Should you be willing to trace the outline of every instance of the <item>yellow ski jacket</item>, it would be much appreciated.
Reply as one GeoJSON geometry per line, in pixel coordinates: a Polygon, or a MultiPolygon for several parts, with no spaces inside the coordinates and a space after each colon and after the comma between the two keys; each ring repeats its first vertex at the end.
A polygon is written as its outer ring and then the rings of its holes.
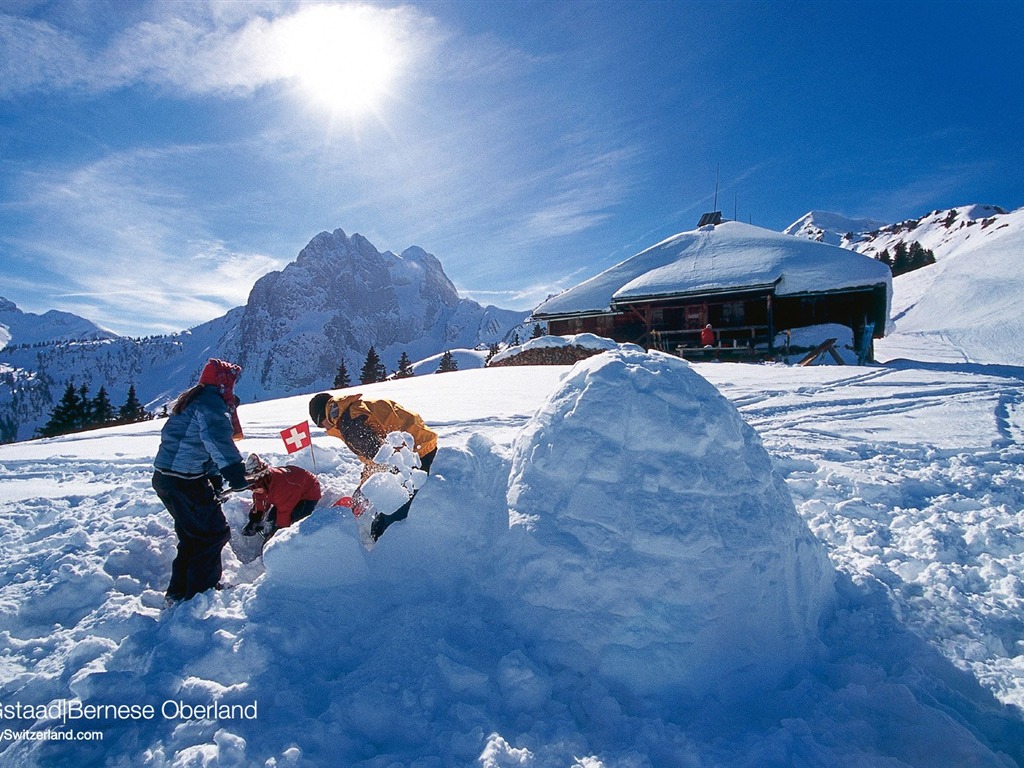
{"type": "Polygon", "coordinates": [[[384,399],[376,400],[364,399],[358,394],[334,397],[328,402],[323,426],[329,434],[342,440],[365,463],[372,463],[376,448],[368,455],[371,448],[359,433],[368,428],[377,438],[377,448],[389,432],[402,431],[409,433],[415,441],[415,451],[422,458],[437,448],[437,434],[427,427],[419,415],[403,408],[393,401],[384,399]]]}

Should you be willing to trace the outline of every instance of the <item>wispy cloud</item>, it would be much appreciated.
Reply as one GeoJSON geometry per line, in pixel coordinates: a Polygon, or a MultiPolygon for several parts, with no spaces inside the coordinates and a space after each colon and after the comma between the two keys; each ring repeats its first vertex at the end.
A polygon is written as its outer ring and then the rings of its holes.
{"type": "Polygon", "coordinates": [[[247,95],[262,87],[296,77],[293,53],[296,26],[308,27],[326,23],[371,25],[380,29],[384,39],[406,58],[415,54],[429,39],[433,28],[430,19],[408,5],[390,8],[354,3],[341,4],[217,3],[205,4],[168,2],[152,4],[152,17],[121,30],[97,49],[74,30],[41,20],[0,14],[0,98],[38,90],[71,90],[102,92],[142,83],[188,94],[247,95]]]}
{"type": "MultiPolygon", "coordinates": [[[[52,295],[100,308],[90,317],[114,326],[128,316],[167,317],[174,328],[206,320],[244,302],[255,278],[289,260],[319,230],[340,227],[366,235],[380,247],[399,250],[415,243],[437,253],[453,278],[476,284],[503,284],[514,271],[516,283],[536,282],[509,297],[509,304],[532,305],[565,287],[546,253],[572,237],[604,228],[636,184],[639,151],[634,133],[611,116],[597,123],[589,118],[600,108],[573,87],[573,52],[537,56],[490,35],[467,35],[430,17],[427,9],[332,3],[157,3],[121,29],[93,40],[70,24],[0,16],[0,99],[32,92],[68,92],[85,102],[93,95],[172,94],[183,116],[194,107],[198,131],[162,130],[148,138],[146,147],[100,153],[107,137],[99,132],[89,160],[52,158],[41,164],[16,166],[11,175],[23,221],[4,237],[53,276],[52,295]],[[388,114],[355,130],[267,88],[295,76],[280,51],[297,20],[328,11],[367,13],[387,28],[408,62],[408,88],[396,94],[388,114]],[[220,132],[246,96],[259,120],[220,132]],[[216,122],[223,144],[191,145],[182,136],[208,135],[206,124],[216,122]],[[17,54],[4,44],[23,40],[17,54]]],[[[109,144],[122,147],[123,135],[109,144]]]]}
{"type": "Polygon", "coordinates": [[[583,279],[592,275],[588,269],[582,267],[567,274],[561,274],[548,281],[532,283],[524,287],[502,290],[478,289],[459,287],[460,293],[482,304],[494,303],[504,307],[519,309],[532,309],[545,300],[575,285],[583,279]]]}
{"type": "Polygon", "coordinates": [[[866,210],[886,220],[897,220],[919,216],[934,208],[946,205],[961,205],[969,203],[985,203],[990,201],[982,200],[952,201],[959,191],[994,171],[992,163],[980,162],[969,162],[961,164],[947,166],[934,173],[922,174],[908,180],[904,184],[881,191],[862,202],[866,210]]]}
{"type": "Polygon", "coordinates": [[[114,328],[137,325],[138,317],[166,317],[172,330],[204,321],[244,302],[254,278],[280,265],[282,260],[260,253],[238,252],[207,232],[207,225],[185,192],[163,181],[165,164],[181,164],[203,148],[183,147],[118,153],[66,173],[50,170],[25,180],[20,210],[39,223],[32,237],[9,243],[32,258],[39,282],[50,280],[49,292],[69,309],[77,303],[93,312],[90,318],[114,328]]]}

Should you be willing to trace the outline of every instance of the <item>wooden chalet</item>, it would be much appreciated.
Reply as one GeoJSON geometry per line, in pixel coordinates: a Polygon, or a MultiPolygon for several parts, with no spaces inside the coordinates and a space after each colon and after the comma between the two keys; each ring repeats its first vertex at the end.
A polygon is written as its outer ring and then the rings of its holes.
{"type": "Polygon", "coordinates": [[[779,340],[787,330],[825,324],[839,324],[850,327],[861,359],[872,359],[872,340],[884,335],[891,298],[891,272],[885,264],[852,251],[736,222],[722,221],[720,213],[706,214],[696,230],[679,234],[542,303],[533,311],[533,319],[547,323],[550,335],[588,333],[677,353],[687,358],[755,360],[776,358],[781,351],[779,340]],[[715,342],[710,349],[701,343],[700,334],[708,323],[714,328],[715,342]]]}

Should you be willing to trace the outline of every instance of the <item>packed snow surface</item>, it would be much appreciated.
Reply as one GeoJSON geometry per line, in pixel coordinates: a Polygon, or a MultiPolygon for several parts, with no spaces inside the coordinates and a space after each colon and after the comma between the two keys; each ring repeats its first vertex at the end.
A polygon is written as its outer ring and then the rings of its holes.
{"type": "MultiPolygon", "coordinates": [[[[478,369],[372,385],[365,393],[395,399],[422,414],[441,436],[437,460],[406,521],[393,525],[371,552],[362,546],[350,511],[329,505],[355,488],[361,465],[339,442],[317,431],[313,450],[326,497],[313,515],[270,540],[263,564],[242,565],[226,548],[226,579],[237,586],[164,609],[162,597],[175,547],[171,521],[149,486],[160,421],[0,447],[0,765],[309,766],[1007,766],[1024,764],[1024,451],[1024,374],[1018,368],[907,362],[869,368],[699,365],[623,349],[568,367],[478,369]],[[76,718],[85,704],[109,709],[76,718]]],[[[310,452],[287,456],[278,431],[306,419],[306,396],[241,406],[245,451],[314,469],[310,452]]],[[[248,502],[234,497],[225,510],[236,529],[243,524],[248,502]]]]}

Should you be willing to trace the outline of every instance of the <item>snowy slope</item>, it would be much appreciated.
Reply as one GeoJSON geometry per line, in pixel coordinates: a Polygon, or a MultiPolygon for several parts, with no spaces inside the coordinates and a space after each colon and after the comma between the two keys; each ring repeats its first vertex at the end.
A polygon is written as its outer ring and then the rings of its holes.
{"type": "MultiPolygon", "coordinates": [[[[440,433],[441,451],[408,520],[393,526],[371,553],[360,547],[349,512],[328,505],[356,484],[359,464],[338,442],[318,432],[313,443],[326,500],[311,517],[272,540],[264,570],[227,557],[228,574],[239,586],[161,611],[161,598],[173,552],[172,524],[148,485],[159,422],[0,448],[0,704],[4,718],[0,765],[553,766],[1007,766],[1024,764],[1024,473],[1024,381],[1018,370],[914,363],[870,368],[694,365],[656,354],[610,352],[575,366],[470,370],[374,385],[366,392],[395,398],[420,412],[440,433]],[[54,720],[27,707],[77,703],[136,706],[139,712],[54,720]],[[822,592],[821,545],[836,569],[833,597],[822,592]],[[38,733],[101,733],[102,741],[39,740],[38,733]],[[774,638],[796,644],[780,659],[774,638]]],[[[306,396],[242,406],[246,450],[287,462],[278,431],[306,418],[306,396]]],[[[246,512],[245,500],[235,498],[226,508],[236,527],[246,512]]],[[[310,454],[291,457],[312,470],[310,454]]]]}
{"type": "Polygon", "coordinates": [[[892,255],[897,244],[917,242],[935,254],[936,263],[895,278],[891,316],[893,329],[876,344],[876,359],[887,360],[906,357],[918,360],[1024,365],[1024,348],[1019,341],[1024,335],[1024,312],[1020,310],[1019,297],[1024,295],[1024,208],[1008,213],[995,206],[971,205],[935,212],[923,217],[869,231],[847,230],[840,245],[874,257],[886,249],[892,255]]]}
{"type": "Polygon", "coordinates": [[[970,360],[983,363],[1024,365],[1024,314],[1019,300],[1024,293],[1024,208],[1011,213],[979,220],[962,218],[956,228],[944,233],[932,232],[928,239],[935,243],[936,264],[897,277],[899,299],[892,309],[896,334],[878,344],[877,351],[889,359],[911,355],[918,359],[960,362],[970,360]]]}

